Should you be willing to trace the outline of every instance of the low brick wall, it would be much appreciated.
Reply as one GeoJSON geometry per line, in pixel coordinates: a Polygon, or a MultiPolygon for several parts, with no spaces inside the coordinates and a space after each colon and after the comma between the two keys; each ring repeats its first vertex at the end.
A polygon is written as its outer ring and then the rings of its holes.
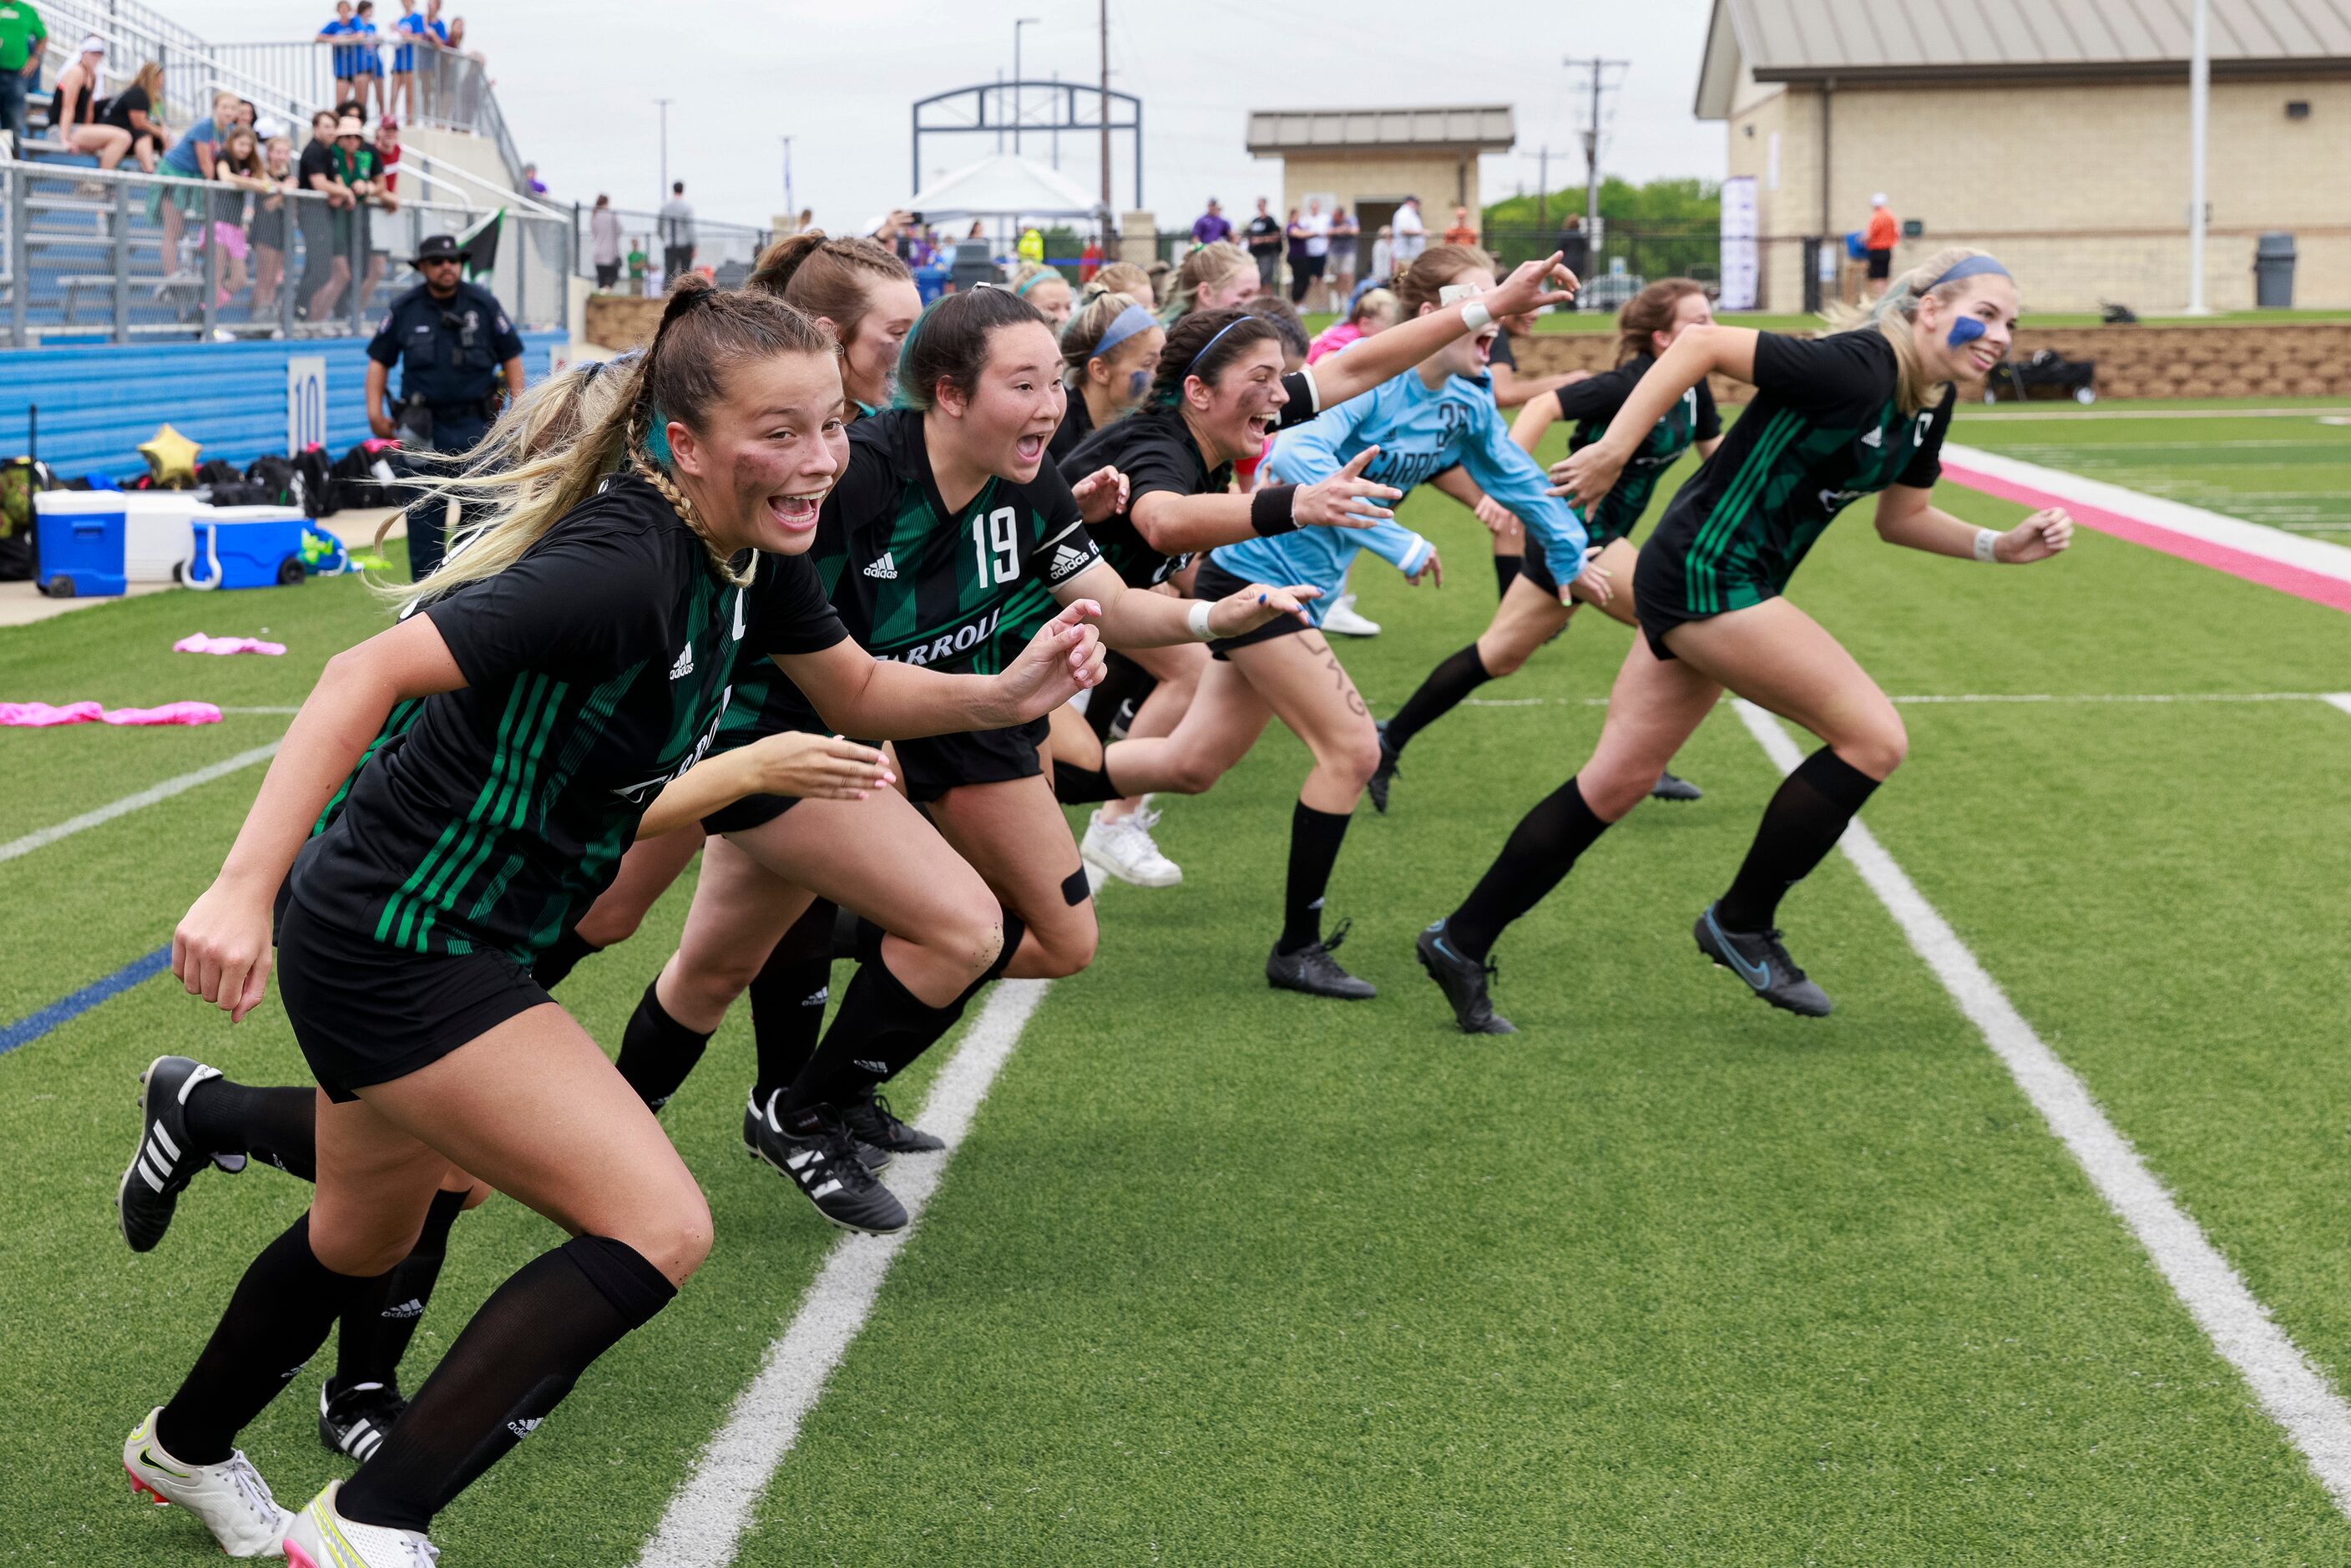
{"type": "Polygon", "coordinates": [[[650,343],[658,326],[666,300],[663,298],[649,298],[594,293],[585,302],[585,335],[588,342],[618,351],[644,347],[650,343]]]}
{"type": "MultiPolygon", "coordinates": [[[[2147,399],[2351,396],[2351,324],[2279,323],[2275,325],[2184,325],[2018,329],[2014,355],[2022,360],[2046,347],[2072,360],[2090,359],[2096,363],[2095,386],[2101,397],[2147,399]]],[[[1516,357],[1521,371],[1531,375],[1558,374],[1573,370],[1601,371],[1613,365],[1616,340],[1604,334],[1540,333],[1517,343],[1516,357]]],[[[1717,376],[1713,390],[1719,402],[1743,402],[1750,393],[1747,385],[1717,376]]]]}

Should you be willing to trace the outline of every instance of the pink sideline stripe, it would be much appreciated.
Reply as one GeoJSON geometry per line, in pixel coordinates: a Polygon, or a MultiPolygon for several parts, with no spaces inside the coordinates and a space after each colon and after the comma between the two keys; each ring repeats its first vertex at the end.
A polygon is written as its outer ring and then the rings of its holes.
{"type": "Polygon", "coordinates": [[[1942,476],[1967,487],[2037,509],[2063,506],[2079,525],[2316,603],[2351,613],[2351,582],[2203,539],[1947,461],[1942,465],[1942,476]]]}

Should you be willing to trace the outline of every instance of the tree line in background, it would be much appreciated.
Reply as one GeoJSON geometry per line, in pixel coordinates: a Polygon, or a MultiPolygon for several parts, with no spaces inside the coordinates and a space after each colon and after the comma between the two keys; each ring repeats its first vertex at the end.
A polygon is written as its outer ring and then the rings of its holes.
{"type": "MultiPolygon", "coordinates": [[[[1646,227],[1714,227],[1719,221],[1719,183],[1698,178],[1662,179],[1638,184],[1613,176],[1603,179],[1598,207],[1605,223],[1646,227]]],[[[1540,199],[1532,193],[1519,194],[1484,207],[1481,231],[1529,231],[1556,228],[1569,213],[1583,213],[1587,190],[1579,183],[1540,199]]]]}

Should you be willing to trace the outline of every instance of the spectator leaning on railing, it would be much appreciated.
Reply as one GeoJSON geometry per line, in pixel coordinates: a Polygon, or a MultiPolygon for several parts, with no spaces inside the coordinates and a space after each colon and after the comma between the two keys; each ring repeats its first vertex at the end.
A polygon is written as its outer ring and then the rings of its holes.
{"type": "Polygon", "coordinates": [[[387,160],[381,148],[385,132],[380,125],[377,143],[368,143],[357,120],[344,120],[338,124],[337,172],[356,198],[352,214],[354,255],[365,256],[365,269],[358,297],[360,308],[371,307],[376,287],[388,267],[389,252],[373,245],[372,215],[375,211],[394,212],[399,204],[390,184],[392,165],[400,149],[395,136],[392,142],[392,159],[387,160]]]}
{"type": "Polygon", "coordinates": [[[418,38],[427,36],[425,18],[416,12],[416,0],[401,0],[402,14],[391,26],[400,41],[394,51],[390,82],[392,112],[413,119],[420,112],[416,92],[418,38]]]}
{"type": "Polygon", "coordinates": [[[335,153],[339,122],[333,114],[322,110],[312,118],[312,139],[303,150],[298,164],[298,189],[317,198],[296,203],[306,255],[296,301],[298,317],[308,321],[327,320],[350,276],[348,255],[336,245],[337,218],[345,215],[356,198],[337,174],[335,153]]]}
{"type": "Polygon", "coordinates": [[[97,98],[106,50],[105,41],[94,34],[83,41],[77,58],[62,71],[52,85],[51,122],[61,143],[69,151],[95,155],[102,170],[114,169],[131,150],[131,137],[127,130],[100,121],[97,113],[97,98]]]}
{"type": "Polygon", "coordinates": [[[693,266],[696,246],[694,208],[684,197],[684,182],[674,182],[671,197],[661,206],[658,215],[660,235],[664,249],[664,275],[666,286],[674,287],[675,280],[693,266]]]}
{"type": "Polygon", "coordinates": [[[215,303],[223,306],[246,287],[249,237],[244,224],[248,193],[266,194],[277,188],[268,175],[258,139],[253,128],[236,123],[222,140],[215,159],[214,178],[236,188],[214,193],[209,242],[221,247],[220,291],[215,303]]]}
{"type": "Polygon", "coordinates": [[[213,180],[219,142],[226,129],[235,123],[242,99],[234,92],[222,91],[214,93],[212,116],[195,122],[165,153],[155,171],[159,182],[149,190],[146,211],[151,221],[160,221],[162,230],[164,272],[172,279],[187,276],[181,251],[186,218],[193,216],[201,223],[209,204],[199,182],[213,180]]]}
{"type": "Polygon", "coordinates": [[[622,228],[619,214],[611,207],[609,194],[599,193],[590,218],[590,252],[599,289],[609,291],[617,286],[622,264],[622,228]]]}
{"type": "Polygon", "coordinates": [[[355,86],[363,110],[371,98],[379,113],[390,111],[389,96],[379,44],[381,36],[373,18],[373,0],[358,0],[354,21],[354,32],[365,40],[359,52],[355,86]]]}
{"type": "Polygon", "coordinates": [[[0,0],[0,120],[13,135],[13,145],[20,156],[29,139],[26,97],[28,86],[37,78],[39,62],[46,45],[46,26],[37,9],[26,0],[0,0]]]}
{"type": "Polygon", "coordinates": [[[286,136],[273,136],[263,149],[266,193],[256,193],[248,235],[255,256],[255,289],[251,308],[257,318],[272,309],[284,278],[287,245],[287,191],[294,188],[294,161],[291,142],[286,136]]]}

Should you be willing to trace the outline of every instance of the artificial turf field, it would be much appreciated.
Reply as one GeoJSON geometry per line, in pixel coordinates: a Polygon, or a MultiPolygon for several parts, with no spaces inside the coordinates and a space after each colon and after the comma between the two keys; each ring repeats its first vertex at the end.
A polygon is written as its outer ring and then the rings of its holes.
{"type": "MultiPolygon", "coordinates": [[[[1559,643],[1416,742],[1385,818],[1360,810],[1330,900],[1355,926],[1342,956],[1384,995],[1353,1007],[1270,992],[1261,982],[1302,748],[1279,729],[1208,799],[1167,803],[1158,839],[1187,873],[1178,890],[1108,889],[1096,967],[1046,995],[858,1337],[755,1509],[736,1561],[758,1568],[827,1563],[2331,1564],[2351,1562],[2351,1528],[1844,859],[1833,857],[1782,912],[1793,950],[1838,1003],[1826,1021],[1771,1012],[1695,954],[1688,924],[1736,868],[1776,770],[1727,708],[1676,764],[1708,799],[1636,811],[1497,950],[1512,1039],[1464,1039],[1411,959],[1412,933],[1456,902],[1520,813],[1583,758],[1629,632],[1587,613],[1559,643]]],[[[2351,1061],[2339,1047],[2351,1000],[2351,714],[2302,695],[2351,689],[2351,619],[2095,533],[2053,564],[1996,571],[1883,547],[1860,509],[1828,534],[1794,590],[1896,696],[2052,699],[1907,704],[1913,757],[1863,819],[2315,1364],[2339,1385],[2351,1357],[2351,1061]]],[[[299,1082],[301,1063],[274,1000],[235,1030],[159,978],[0,1057],[0,1563],[162,1564],[219,1560],[193,1521],[131,1504],[116,1459],[123,1432],[173,1387],[253,1252],[300,1212],[308,1190],[272,1170],[200,1177],[162,1249],[132,1258],[112,1221],[139,1071],[160,1051],[193,1053],[249,1082],[299,1082]]],[[[750,1043],[739,1009],[665,1120],[709,1193],[720,1239],[704,1272],[437,1526],[449,1565],[629,1564],[837,1239],[737,1140],[750,1043]]],[[[209,598],[167,593],[0,633],[0,695],[293,706],[329,653],[382,623],[357,583],[209,598]],[[172,655],[174,637],[268,629],[294,650],[282,661],[172,655]]],[[[157,947],[218,863],[259,776],[246,769],[0,864],[0,1021],[22,1018],[157,947]]],[[[282,715],[237,714],[212,728],[0,733],[0,844],[277,737],[282,715]]],[[[1405,509],[1445,549],[1447,585],[1412,591],[1368,557],[1355,584],[1385,634],[1340,650],[1378,714],[1483,625],[1494,600],[1482,530],[1432,494],[1405,509]]],[[[488,1290],[557,1233],[503,1198],[463,1222],[410,1364],[412,1387],[488,1290]]],[[[632,944],[585,963],[561,995],[608,1045],[676,935],[682,886],[632,944]]],[[[284,1502],[346,1469],[318,1446],[312,1418],[331,1345],[246,1437],[284,1502]]],[[[1950,510],[2003,527],[2018,508],[1946,486],[1950,510]]],[[[1954,439],[1989,445],[2012,431],[1963,411],[1954,439]]],[[[952,1040],[895,1094],[909,1110],[952,1040]]]]}

